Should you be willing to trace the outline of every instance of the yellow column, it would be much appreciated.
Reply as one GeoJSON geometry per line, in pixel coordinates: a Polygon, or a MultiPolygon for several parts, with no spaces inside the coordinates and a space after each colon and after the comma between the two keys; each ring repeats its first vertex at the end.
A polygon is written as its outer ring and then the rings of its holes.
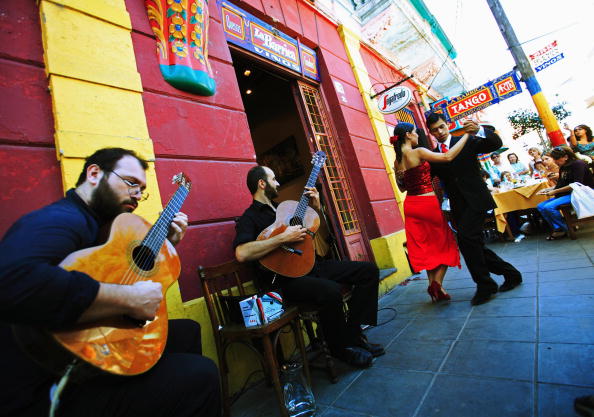
{"type": "MultiPolygon", "coordinates": [[[[162,207],[154,166],[155,158],[152,141],[149,136],[142,99],[142,85],[137,69],[131,35],[131,21],[123,0],[52,0],[41,0],[40,12],[45,63],[52,97],[57,157],[60,162],[65,191],[73,187],[84,163],[84,158],[103,147],[121,147],[133,150],[148,161],[147,189],[151,197],[139,206],[138,213],[151,222],[155,221],[162,207]]],[[[167,294],[169,311],[183,312],[178,288],[176,284],[167,294]]]]}
{"type": "MultiPolygon", "coordinates": [[[[360,36],[343,25],[338,27],[338,32],[342,39],[362,98],[365,104],[367,111],[385,167],[387,175],[389,179],[402,216],[404,219],[403,208],[404,194],[400,192],[396,184],[394,169],[395,151],[389,140],[390,136],[386,128],[385,119],[375,103],[370,97],[369,93],[372,89],[372,84],[360,53],[360,36]]],[[[379,268],[397,268],[397,275],[391,278],[390,284],[396,284],[412,274],[403,248],[405,240],[404,230],[369,241],[379,268]]]]}

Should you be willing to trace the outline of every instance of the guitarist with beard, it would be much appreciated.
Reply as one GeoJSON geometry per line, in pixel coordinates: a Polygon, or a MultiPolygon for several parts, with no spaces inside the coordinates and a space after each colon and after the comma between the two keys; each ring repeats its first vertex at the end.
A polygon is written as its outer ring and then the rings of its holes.
{"type": "MultiPolygon", "coordinates": [[[[377,325],[379,273],[377,266],[369,262],[325,260],[316,262],[310,273],[298,278],[288,278],[263,270],[260,278],[267,287],[280,291],[288,302],[312,304],[320,307],[321,323],[332,355],[353,366],[363,368],[371,366],[373,357],[384,354],[384,348],[377,344],[369,343],[361,331],[361,324],[377,325]],[[352,285],[352,296],[349,302],[349,320],[346,320],[343,310],[341,289],[344,284],[352,285]]],[[[276,221],[276,205],[272,200],[278,197],[277,188],[279,184],[272,169],[262,166],[255,166],[247,173],[247,186],[253,198],[253,202],[242,215],[237,224],[234,245],[236,259],[240,262],[256,261],[283,245],[304,240],[306,235],[306,229],[298,225],[288,227],[281,233],[264,240],[257,240],[260,233],[276,221]]],[[[303,191],[310,199],[311,208],[320,211],[319,192],[313,187],[308,187],[303,191]]]]}
{"type": "MultiPolygon", "coordinates": [[[[58,265],[71,252],[101,244],[108,237],[101,234],[118,214],[135,211],[139,202],[145,200],[146,172],[148,164],[133,152],[122,148],[106,148],[98,151],[86,159],[75,189],[69,190],[63,199],[23,217],[12,226],[0,242],[0,331],[0,367],[3,377],[0,383],[0,415],[23,416],[48,416],[50,390],[59,378],[42,368],[22,351],[11,330],[11,325],[24,325],[54,331],[77,324],[126,315],[140,321],[153,319],[162,299],[161,282],[141,281],[132,285],[102,284],[83,272],[62,270],[58,265]]],[[[169,335],[165,351],[155,366],[145,373],[127,377],[103,374],[81,383],[68,383],[61,397],[58,416],[219,416],[221,408],[217,367],[211,360],[201,356],[200,326],[191,320],[172,320],[169,324],[169,335]]],[[[175,215],[169,229],[168,240],[175,245],[182,239],[187,227],[187,216],[180,212],[175,215]]]]}

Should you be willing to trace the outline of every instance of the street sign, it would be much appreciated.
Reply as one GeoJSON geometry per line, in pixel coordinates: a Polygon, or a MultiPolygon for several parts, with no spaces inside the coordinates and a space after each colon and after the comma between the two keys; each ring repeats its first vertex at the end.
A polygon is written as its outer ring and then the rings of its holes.
{"type": "Polygon", "coordinates": [[[408,105],[412,98],[412,91],[408,88],[404,86],[397,86],[377,96],[377,99],[379,111],[384,114],[389,114],[394,113],[402,109],[408,105]]]}
{"type": "Polygon", "coordinates": [[[541,49],[532,54],[529,55],[529,58],[533,65],[536,72],[540,71],[555,63],[564,58],[564,54],[559,52],[558,42],[555,40],[541,49]]]}
{"type": "Polygon", "coordinates": [[[468,92],[452,99],[439,101],[437,105],[433,104],[434,111],[440,112],[444,114],[448,122],[453,122],[513,96],[522,92],[522,90],[517,76],[515,72],[511,71],[468,92]]]}

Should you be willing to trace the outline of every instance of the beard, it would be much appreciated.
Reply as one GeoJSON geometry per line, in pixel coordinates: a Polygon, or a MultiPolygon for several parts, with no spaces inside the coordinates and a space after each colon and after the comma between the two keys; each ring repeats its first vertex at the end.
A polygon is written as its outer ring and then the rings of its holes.
{"type": "Polygon", "coordinates": [[[266,186],[266,187],[264,191],[266,197],[270,200],[272,200],[278,197],[278,193],[276,189],[274,189],[267,181],[266,186]]]}
{"type": "Polygon", "coordinates": [[[136,207],[137,203],[131,199],[120,202],[116,193],[112,189],[107,182],[107,177],[104,176],[97,187],[92,194],[89,206],[98,216],[104,220],[112,220],[117,216],[127,211],[123,206],[123,204],[130,204],[136,207]]]}

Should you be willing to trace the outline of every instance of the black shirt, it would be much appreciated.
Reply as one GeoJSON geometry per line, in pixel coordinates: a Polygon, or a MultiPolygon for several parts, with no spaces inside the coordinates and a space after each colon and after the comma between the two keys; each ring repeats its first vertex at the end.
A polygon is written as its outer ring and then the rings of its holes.
{"type": "MultiPolygon", "coordinates": [[[[594,178],[588,166],[584,161],[578,159],[573,161],[568,161],[559,169],[559,179],[555,188],[558,189],[568,185],[574,182],[578,182],[586,186],[594,188],[594,178]]],[[[572,193],[570,192],[557,194],[556,196],[566,195],[572,193]]]]}
{"type": "Polygon", "coordinates": [[[22,217],[10,228],[0,242],[0,336],[0,367],[3,376],[0,380],[0,415],[13,415],[33,404],[49,404],[49,389],[55,378],[37,365],[20,350],[11,332],[10,324],[24,324],[49,329],[56,329],[75,323],[83,312],[93,303],[99,289],[99,283],[86,274],[75,271],[67,271],[57,266],[66,256],[75,251],[96,245],[100,224],[97,218],[74,190],[69,190],[65,198],[22,217]]]}
{"type": "Polygon", "coordinates": [[[244,212],[236,224],[236,236],[233,243],[233,248],[245,243],[251,242],[256,240],[258,236],[264,229],[273,224],[276,218],[276,212],[268,205],[255,200],[252,203],[244,212]]]}

